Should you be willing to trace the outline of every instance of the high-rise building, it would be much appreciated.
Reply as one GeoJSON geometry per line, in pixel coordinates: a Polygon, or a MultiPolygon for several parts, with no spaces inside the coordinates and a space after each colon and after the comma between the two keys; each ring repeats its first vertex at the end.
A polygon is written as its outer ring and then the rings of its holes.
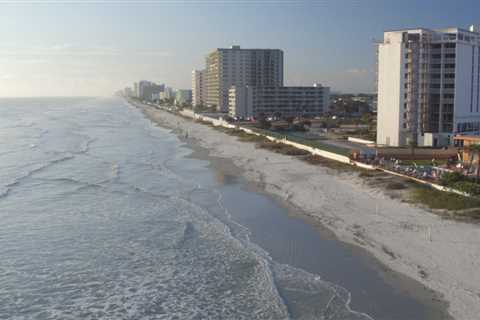
{"type": "Polygon", "coordinates": [[[126,87],[123,92],[123,95],[126,97],[132,97],[133,95],[133,91],[131,87],[126,87]]]}
{"type": "Polygon", "coordinates": [[[193,70],[192,73],[192,102],[193,106],[197,106],[206,105],[207,88],[206,85],[206,71],[204,70],[193,70]]]}
{"type": "Polygon", "coordinates": [[[174,98],[174,94],[173,89],[169,87],[165,87],[163,92],[160,92],[160,99],[165,100],[166,100],[174,98]]]}
{"type": "Polygon", "coordinates": [[[182,104],[188,103],[187,104],[192,102],[192,90],[177,89],[175,99],[175,104],[178,105],[184,105],[182,104]]]}
{"type": "Polygon", "coordinates": [[[231,86],[265,86],[276,87],[283,86],[283,51],[278,49],[242,49],[238,46],[232,46],[230,49],[220,48],[209,54],[206,59],[206,76],[207,98],[207,105],[216,106],[219,111],[228,112],[229,90],[231,86]]]}
{"type": "Polygon", "coordinates": [[[159,93],[164,91],[165,85],[161,84],[162,85],[158,85],[152,82],[143,80],[138,83],[138,97],[143,100],[152,101],[154,100],[154,94],[156,97],[159,93]]]}
{"type": "Polygon", "coordinates": [[[277,117],[281,118],[296,117],[313,117],[322,115],[328,109],[329,101],[329,88],[316,84],[311,87],[272,87],[264,86],[260,87],[244,86],[232,86],[229,91],[229,114],[234,117],[245,118],[258,117],[262,116],[267,117],[277,117]]]}
{"type": "Polygon", "coordinates": [[[440,146],[449,144],[456,133],[480,134],[480,33],[477,27],[473,26],[468,30],[452,28],[433,30],[420,28],[385,32],[383,41],[378,48],[378,100],[377,141],[378,145],[402,146],[414,144],[422,146],[440,146]]]}
{"type": "Polygon", "coordinates": [[[133,87],[133,96],[137,98],[139,97],[139,93],[138,88],[139,90],[138,86],[138,82],[134,82],[133,87]]]}

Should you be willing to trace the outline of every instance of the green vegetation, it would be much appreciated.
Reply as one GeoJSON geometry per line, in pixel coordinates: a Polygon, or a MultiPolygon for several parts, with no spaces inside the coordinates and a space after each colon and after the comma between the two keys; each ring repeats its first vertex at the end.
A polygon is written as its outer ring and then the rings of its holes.
{"type": "Polygon", "coordinates": [[[348,164],[333,160],[329,159],[316,155],[308,155],[310,156],[303,157],[302,160],[303,160],[310,164],[314,165],[318,165],[339,171],[346,172],[360,172],[360,175],[365,174],[365,175],[370,174],[370,172],[364,169],[348,164]]]}
{"type": "Polygon", "coordinates": [[[277,153],[294,156],[308,155],[311,153],[307,151],[300,149],[281,143],[279,143],[271,141],[263,141],[256,144],[256,147],[265,149],[270,150],[277,153]]]}
{"type": "Polygon", "coordinates": [[[468,194],[474,196],[480,195],[480,184],[474,182],[458,172],[445,173],[441,176],[440,183],[444,186],[452,188],[468,194]]]}
{"type": "Polygon", "coordinates": [[[441,176],[440,181],[441,185],[446,186],[450,186],[458,182],[463,181],[465,180],[465,176],[458,172],[449,172],[445,173],[441,176]]]}
{"type": "Polygon", "coordinates": [[[480,185],[474,182],[466,181],[460,181],[453,183],[451,186],[452,188],[466,193],[473,196],[477,196],[480,195],[480,185]]]}
{"type": "Polygon", "coordinates": [[[404,184],[399,182],[390,182],[385,186],[387,190],[402,190],[407,188],[408,187],[404,184]]]}
{"type": "Polygon", "coordinates": [[[467,197],[453,193],[446,192],[437,190],[427,187],[417,187],[412,191],[412,195],[411,199],[415,202],[421,203],[427,206],[432,209],[445,209],[455,211],[474,208],[480,208],[480,199],[477,198],[467,197]]]}
{"type": "Polygon", "coordinates": [[[238,140],[245,142],[262,142],[267,140],[265,137],[257,135],[245,133],[244,131],[244,134],[239,136],[238,140]]]}

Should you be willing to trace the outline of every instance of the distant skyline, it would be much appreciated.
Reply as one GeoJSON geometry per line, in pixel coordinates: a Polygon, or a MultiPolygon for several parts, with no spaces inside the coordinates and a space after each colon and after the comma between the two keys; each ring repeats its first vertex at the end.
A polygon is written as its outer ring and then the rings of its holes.
{"type": "Polygon", "coordinates": [[[289,1],[99,1],[21,1],[0,1],[0,97],[53,96],[104,96],[142,79],[154,81],[182,89],[191,88],[191,70],[204,68],[205,55],[216,48],[238,45],[244,48],[277,48],[285,51],[285,85],[310,85],[315,82],[328,86],[334,91],[357,93],[374,91],[375,63],[374,39],[382,39],[384,30],[420,27],[434,28],[453,27],[467,28],[471,24],[480,24],[480,3],[476,1],[389,1],[385,0],[289,1]]]}

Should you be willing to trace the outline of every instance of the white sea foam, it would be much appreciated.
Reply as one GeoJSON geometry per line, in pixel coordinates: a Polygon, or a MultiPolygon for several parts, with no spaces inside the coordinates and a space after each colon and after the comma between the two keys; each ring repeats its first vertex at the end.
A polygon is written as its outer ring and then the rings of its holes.
{"type": "Polygon", "coordinates": [[[49,127],[48,135],[43,136],[34,153],[23,159],[20,155],[12,165],[22,168],[1,191],[9,195],[0,200],[7,212],[0,212],[4,222],[0,227],[0,318],[13,319],[289,319],[370,319],[349,309],[350,296],[346,290],[309,273],[273,261],[266,251],[250,241],[248,229],[234,222],[225,207],[220,193],[201,179],[207,179],[203,162],[184,159],[189,149],[179,147],[179,142],[164,130],[154,128],[134,110],[106,104],[93,107],[71,106],[68,110],[55,107],[55,117],[31,114],[36,125],[49,127]],[[286,298],[301,297],[315,304],[300,304],[286,298]],[[42,161],[31,166],[31,158],[42,157],[42,161]]]}

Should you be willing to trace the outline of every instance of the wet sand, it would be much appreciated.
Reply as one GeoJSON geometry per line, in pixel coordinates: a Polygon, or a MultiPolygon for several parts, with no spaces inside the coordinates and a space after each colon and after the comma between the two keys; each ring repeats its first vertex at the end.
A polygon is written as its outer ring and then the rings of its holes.
{"type": "MultiPolygon", "coordinates": [[[[233,137],[183,118],[147,107],[142,110],[150,119],[164,126],[176,129],[197,139],[193,142],[207,149],[211,156],[227,159],[242,169],[241,176],[265,190],[290,206],[290,216],[300,217],[310,226],[315,225],[318,233],[318,224],[333,232],[342,243],[349,243],[369,264],[378,259],[381,263],[374,263],[377,273],[396,290],[427,304],[431,301],[434,308],[444,309],[445,305],[440,300],[448,301],[448,312],[456,319],[474,320],[480,311],[480,275],[477,271],[480,266],[480,254],[479,250],[480,228],[474,225],[445,220],[424,210],[391,198],[383,191],[366,185],[354,173],[337,174],[320,166],[313,166],[294,158],[255,148],[254,144],[242,142],[233,137]],[[432,237],[426,239],[426,230],[431,230],[432,237]],[[430,289],[422,288],[418,283],[430,289]]],[[[341,275],[338,279],[354,279],[358,277],[341,275]]],[[[360,301],[354,297],[353,306],[360,301]]],[[[322,235],[328,234],[322,230],[322,235]]]]}
{"type": "Polygon", "coordinates": [[[243,175],[244,171],[229,160],[210,155],[208,150],[201,147],[192,139],[183,139],[194,152],[190,157],[209,161],[211,167],[216,173],[221,189],[227,208],[237,222],[249,228],[252,241],[268,251],[275,261],[291,265],[320,276],[324,279],[346,288],[352,295],[351,307],[354,310],[369,314],[375,319],[402,320],[406,319],[413,320],[433,320],[452,319],[447,310],[448,304],[436,293],[414,280],[390,269],[366,251],[354,245],[342,242],[329,229],[291,204],[275,195],[266,192],[261,184],[246,180],[243,175]],[[238,198],[248,201],[238,207],[238,198]]]}

